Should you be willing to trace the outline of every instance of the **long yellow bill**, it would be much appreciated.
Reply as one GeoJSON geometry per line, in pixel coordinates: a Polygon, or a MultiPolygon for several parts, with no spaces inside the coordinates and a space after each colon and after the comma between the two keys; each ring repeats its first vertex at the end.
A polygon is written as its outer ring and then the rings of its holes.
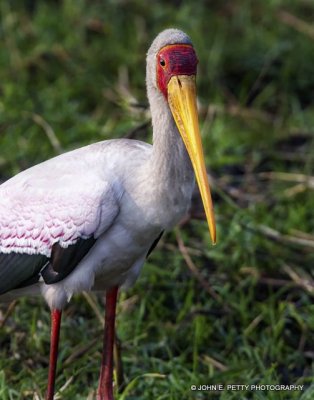
{"type": "Polygon", "coordinates": [[[216,228],[212,200],[205,165],[203,150],[199,128],[197,107],[196,102],[196,91],[195,76],[180,75],[171,77],[168,84],[168,102],[172,113],[191,160],[200,192],[207,220],[210,234],[213,244],[216,244],[216,228]]]}

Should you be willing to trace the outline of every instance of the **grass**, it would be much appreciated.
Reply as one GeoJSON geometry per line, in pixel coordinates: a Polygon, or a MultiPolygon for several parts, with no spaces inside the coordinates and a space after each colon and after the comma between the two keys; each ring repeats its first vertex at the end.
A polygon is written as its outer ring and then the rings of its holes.
{"type": "MultiPolygon", "coordinates": [[[[116,399],[257,399],[310,399],[314,390],[313,372],[314,346],[313,266],[314,226],[313,198],[314,162],[314,102],[313,3],[307,0],[233,1],[161,1],[148,4],[140,0],[113,2],[61,0],[57,1],[2,1],[0,31],[0,174],[3,179],[58,153],[96,141],[128,135],[150,141],[147,108],[145,89],[145,53],[153,37],[166,26],[180,27],[191,35],[200,59],[198,81],[201,125],[213,189],[218,229],[218,245],[211,247],[202,209],[196,195],[188,220],[173,232],[167,233],[151,256],[134,288],[120,295],[117,326],[122,348],[122,356],[126,387],[116,399]],[[304,385],[303,391],[190,391],[191,384],[304,385]]],[[[11,306],[13,312],[4,320],[9,305],[1,305],[0,356],[0,399],[7,400],[44,398],[49,346],[49,312],[42,299],[22,299],[11,306]]],[[[79,296],[68,305],[63,321],[57,388],[61,388],[58,399],[93,399],[97,385],[101,349],[102,326],[98,316],[104,312],[102,298],[79,296]]]]}

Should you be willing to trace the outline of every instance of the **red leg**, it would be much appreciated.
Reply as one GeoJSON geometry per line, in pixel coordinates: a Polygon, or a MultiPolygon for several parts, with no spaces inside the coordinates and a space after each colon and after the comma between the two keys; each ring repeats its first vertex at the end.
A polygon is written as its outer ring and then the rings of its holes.
{"type": "Polygon", "coordinates": [[[97,396],[97,400],[114,400],[113,393],[113,349],[115,334],[115,323],[116,303],[117,299],[118,287],[114,287],[106,292],[106,312],[105,317],[104,340],[102,358],[101,369],[98,389],[97,396]]]}
{"type": "Polygon", "coordinates": [[[53,400],[54,394],[55,380],[57,363],[58,351],[59,338],[61,321],[62,310],[55,309],[51,311],[51,331],[50,354],[49,364],[48,381],[48,385],[47,389],[46,400],[53,400]]]}

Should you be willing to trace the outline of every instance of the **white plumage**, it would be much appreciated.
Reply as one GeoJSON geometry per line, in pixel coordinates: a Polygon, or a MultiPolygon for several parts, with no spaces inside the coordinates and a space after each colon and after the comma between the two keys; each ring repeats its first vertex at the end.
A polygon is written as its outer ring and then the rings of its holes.
{"type": "MultiPolygon", "coordinates": [[[[163,230],[172,227],[187,211],[193,188],[192,170],[186,173],[190,179],[181,176],[183,171],[176,171],[172,165],[166,154],[160,155],[159,177],[165,169],[175,174],[179,192],[174,191],[174,187],[164,188],[161,181],[152,194],[153,171],[149,169],[155,165],[153,147],[138,141],[124,139],[100,142],[56,157],[33,167],[19,174],[0,186],[0,221],[1,253],[13,252],[32,254],[42,254],[50,258],[52,245],[57,242],[64,248],[74,243],[80,238],[95,237],[98,241],[71,274],[62,281],[51,285],[39,281],[32,289],[35,295],[39,288],[51,308],[62,308],[75,292],[93,288],[95,274],[100,276],[95,289],[100,290],[117,285],[132,284],[137,277],[149,249],[153,242],[163,230]],[[158,203],[160,212],[156,213],[156,205],[158,203]],[[176,199],[170,194],[177,192],[176,199]]],[[[23,294],[25,289],[17,289],[16,294],[23,294]]]]}

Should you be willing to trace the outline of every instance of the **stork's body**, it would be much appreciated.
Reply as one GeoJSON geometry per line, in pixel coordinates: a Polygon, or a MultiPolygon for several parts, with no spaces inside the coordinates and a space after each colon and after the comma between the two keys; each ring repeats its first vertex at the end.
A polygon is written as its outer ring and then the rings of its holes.
{"type": "MultiPolygon", "coordinates": [[[[160,162],[158,185],[152,186],[155,170],[149,171],[155,165],[154,160],[153,147],[139,141],[123,139],[100,142],[56,157],[23,172],[0,186],[0,212],[1,258],[9,260],[13,253],[21,254],[20,259],[43,255],[41,267],[49,260],[53,244],[58,243],[64,248],[76,244],[78,239],[87,240],[92,237],[97,240],[69,276],[54,284],[47,284],[41,279],[30,287],[16,289],[16,294],[27,292],[42,293],[51,308],[62,308],[74,293],[92,289],[102,290],[115,286],[129,285],[133,284],[139,273],[149,249],[154,241],[162,231],[171,227],[185,214],[189,205],[194,184],[194,176],[189,161],[182,170],[177,170],[175,160],[188,157],[181,141],[177,147],[177,158],[163,153],[160,162]],[[172,179],[162,179],[162,169],[176,177],[171,188],[166,186],[172,179]],[[14,220],[15,224],[9,224],[14,220]]],[[[21,274],[14,276],[10,274],[10,283],[16,287],[25,283],[18,280],[21,274]]],[[[32,277],[30,269],[27,279],[32,277]]],[[[7,284],[2,280],[0,286],[7,284]]],[[[40,276],[39,270],[37,274],[39,280],[40,276]]]]}
{"type": "MultiPolygon", "coordinates": [[[[198,132],[193,78],[196,72],[196,57],[189,38],[182,31],[168,30],[160,34],[152,44],[147,57],[147,90],[151,108],[153,129],[153,146],[138,141],[125,139],[100,142],[56,157],[22,172],[0,186],[0,294],[3,298],[28,293],[42,293],[54,313],[53,324],[58,331],[60,312],[74,293],[86,290],[112,290],[118,287],[131,285],[136,280],[149,250],[162,231],[175,225],[187,212],[193,191],[195,171],[203,200],[213,239],[215,235],[210,196],[198,132]],[[167,61],[169,68],[164,67],[167,61]]],[[[105,349],[102,375],[105,370],[111,369],[112,352],[105,349]]],[[[98,395],[101,400],[112,399],[111,388],[102,389],[102,376],[98,395]]],[[[53,356],[53,364],[47,398],[52,400],[55,363],[53,356]]],[[[116,290],[108,300],[108,304],[115,304],[116,290]]],[[[52,341],[58,343],[58,334],[53,334],[52,341]]],[[[104,380],[111,378],[112,370],[104,380]]]]}

